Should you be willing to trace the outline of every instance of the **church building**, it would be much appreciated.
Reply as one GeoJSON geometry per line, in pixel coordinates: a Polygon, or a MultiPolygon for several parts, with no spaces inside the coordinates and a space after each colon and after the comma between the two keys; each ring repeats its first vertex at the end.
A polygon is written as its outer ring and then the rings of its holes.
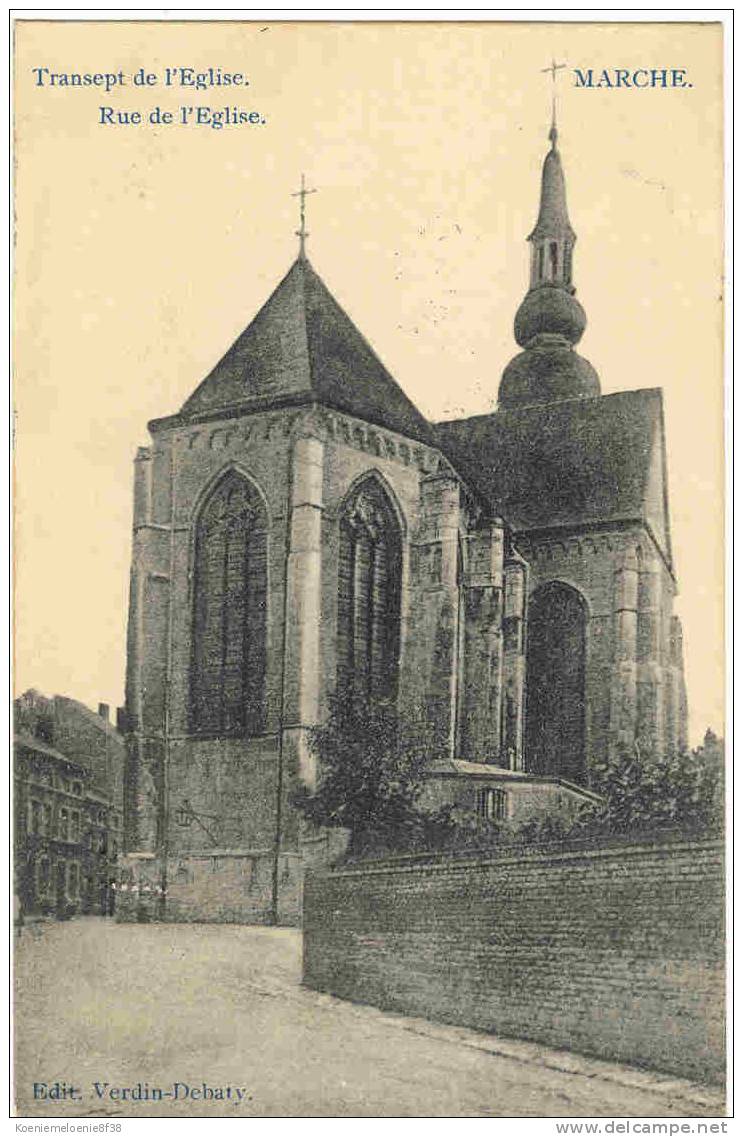
{"type": "Polygon", "coordinates": [[[591,796],[591,765],[627,744],[657,754],[687,745],[681,627],[673,609],[676,586],[670,538],[662,392],[656,387],[603,395],[596,369],[575,350],[587,323],[573,284],[574,233],[568,215],[564,177],[554,123],[542,172],[540,211],[529,241],[529,287],[514,320],[519,352],[503,370],[495,411],[455,421],[429,422],[412,404],[306,258],[303,212],[298,258],[251,323],[175,414],[150,422],[151,445],[136,453],[126,703],[125,845],[117,909],[120,918],[290,923],[300,920],[303,870],[332,856],[337,835],[309,833],[289,802],[294,787],[315,777],[306,732],[326,714],[329,695],[338,687],[425,708],[447,749],[432,758],[427,800],[468,805],[490,817],[521,818],[537,809],[573,807],[591,796]]]}

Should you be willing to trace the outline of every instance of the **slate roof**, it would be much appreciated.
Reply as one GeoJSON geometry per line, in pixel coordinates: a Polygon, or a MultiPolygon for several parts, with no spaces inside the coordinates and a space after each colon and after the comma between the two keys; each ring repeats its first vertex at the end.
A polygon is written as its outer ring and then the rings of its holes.
{"type": "Polygon", "coordinates": [[[566,234],[575,237],[568,215],[565,179],[559,152],[554,146],[547,154],[543,163],[539,211],[538,220],[528,240],[539,240],[546,237],[555,237],[566,234]]]}
{"type": "Polygon", "coordinates": [[[87,770],[87,766],[83,762],[74,760],[40,740],[24,732],[14,732],[14,745],[36,752],[63,764],[72,769],[83,772],[87,770]]]}
{"type": "MultiPolygon", "coordinates": [[[[650,498],[664,497],[665,485],[655,485],[658,446],[662,446],[662,392],[657,388],[499,410],[491,414],[434,424],[439,444],[454,466],[493,503],[516,532],[632,519],[655,520],[656,539],[670,552],[664,500],[654,510],[650,498]]],[[[665,482],[665,472],[661,464],[660,481],[665,482]]]]}
{"type": "Polygon", "coordinates": [[[599,794],[558,775],[538,774],[522,771],[515,771],[487,763],[459,759],[439,758],[429,764],[426,774],[427,778],[456,778],[486,780],[493,782],[516,784],[548,784],[561,787],[599,803],[602,799],[599,794]]]}
{"type": "Polygon", "coordinates": [[[96,728],[101,732],[123,743],[123,736],[117,728],[111,721],[78,700],[68,696],[54,695],[52,700],[59,706],[68,708],[85,720],[92,726],[96,728]]]}
{"type": "Polygon", "coordinates": [[[476,492],[492,504],[515,532],[637,520],[646,522],[671,563],[665,479],[662,398],[660,389],[648,389],[534,405],[502,407],[490,414],[430,424],[407,397],[307,260],[300,256],[243,333],[184,404],[178,415],[149,424],[153,430],[172,424],[205,420],[281,406],[318,403],[439,448],[476,492]]]}
{"type": "MultiPolygon", "coordinates": [[[[275,406],[317,402],[418,440],[434,442],[430,425],[400,388],[358,329],[339,305],[306,258],[300,256],[256,316],[185,403],[175,421],[187,421],[275,406]]],[[[155,420],[154,427],[174,420],[155,420]]]]}

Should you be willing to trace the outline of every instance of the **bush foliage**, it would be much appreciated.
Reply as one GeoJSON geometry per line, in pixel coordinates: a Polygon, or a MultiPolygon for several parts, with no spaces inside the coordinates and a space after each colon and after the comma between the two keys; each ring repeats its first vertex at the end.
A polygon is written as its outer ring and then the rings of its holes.
{"type": "Polygon", "coordinates": [[[505,843],[548,842],[600,835],[627,835],[674,829],[697,834],[721,831],[724,816],[723,743],[709,730],[702,747],[655,758],[639,745],[617,752],[608,761],[592,765],[592,789],[603,797],[601,803],[587,803],[572,819],[546,813],[516,828],[486,821],[448,806],[432,813],[419,806],[427,765],[445,749],[423,713],[403,715],[389,701],[373,704],[349,692],[334,696],[326,722],[310,731],[310,745],[317,762],[318,778],[314,791],[302,788],[294,793],[293,803],[313,825],[349,830],[349,856],[390,853],[481,848],[505,843]]]}
{"type": "Polygon", "coordinates": [[[621,748],[607,761],[592,765],[592,789],[602,797],[601,803],[588,803],[571,819],[550,816],[534,819],[521,827],[514,838],[521,842],[543,842],[603,835],[647,835],[660,831],[677,830],[693,835],[717,834],[722,831],[724,823],[724,745],[709,729],[703,745],[692,751],[686,750],[657,757],[637,742],[632,748],[621,748]]]}
{"type": "Polygon", "coordinates": [[[631,832],[674,828],[692,831],[705,831],[717,829],[722,821],[722,792],[723,770],[721,745],[718,762],[706,760],[702,749],[673,753],[657,758],[647,754],[639,744],[630,751],[620,751],[606,763],[594,765],[594,788],[604,799],[603,804],[593,807],[583,820],[596,830],[614,832],[631,832]]]}
{"type": "Polygon", "coordinates": [[[422,788],[425,767],[438,749],[431,727],[422,715],[401,716],[391,702],[372,703],[350,692],[336,694],[331,700],[329,715],[325,723],[312,729],[309,740],[311,749],[317,761],[317,788],[312,792],[303,787],[294,794],[293,802],[308,820],[319,826],[346,828],[351,832],[349,852],[356,854],[376,848],[404,848],[417,846],[429,821],[416,804],[422,788]]]}

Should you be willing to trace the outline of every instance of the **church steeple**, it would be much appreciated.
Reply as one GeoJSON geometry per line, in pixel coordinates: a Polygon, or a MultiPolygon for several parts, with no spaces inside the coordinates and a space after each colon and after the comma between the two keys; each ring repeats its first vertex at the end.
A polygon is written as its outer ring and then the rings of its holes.
{"type": "Polygon", "coordinates": [[[551,147],[543,162],[539,212],[537,222],[528,239],[532,246],[530,287],[544,283],[560,283],[572,289],[572,254],[576,239],[568,214],[565,180],[557,143],[558,137],[553,104],[553,117],[549,137],[551,147]]]}
{"type": "Polygon", "coordinates": [[[543,163],[538,217],[534,228],[527,239],[531,246],[529,290],[517,312],[514,324],[515,340],[525,350],[511,361],[504,371],[499,390],[499,405],[505,407],[600,395],[599,379],[593,367],[573,350],[585,330],[586,320],[585,312],[575,296],[573,281],[573,250],[577,238],[569,220],[565,178],[557,145],[558,137],[553,100],[553,115],[549,136],[550,146],[543,163]]]}

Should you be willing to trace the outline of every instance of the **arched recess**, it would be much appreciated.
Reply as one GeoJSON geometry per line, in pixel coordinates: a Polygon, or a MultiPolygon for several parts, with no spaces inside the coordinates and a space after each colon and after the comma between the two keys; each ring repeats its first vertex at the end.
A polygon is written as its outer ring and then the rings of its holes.
{"type": "Polygon", "coordinates": [[[195,524],[195,535],[190,708],[190,725],[192,732],[215,737],[243,736],[261,733],[265,726],[267,602],[267,554],[268,520],[264,500],[256,485],[232,467],[219,479],[201,505],[195,524]]]}
{"type": "Polygon", "coordinates": [[[380,478],[372,473],[355,484],[343,503],[339,515],[338,608],[337,633],[337,687],[340,692],[351,690],[370,700],[396,698],[399,672],[402,560],[402,532],[398,513],[380,478]]]}
{"type": "Polygon", "coordinates": [[[587,610],[585,600],[577,590],[562,582],[551,582],[539,587],[529,601],[527,631],[525,754],[527,771],[564,777],[578,783],[586,782],[586,644],[587,610]]]}

